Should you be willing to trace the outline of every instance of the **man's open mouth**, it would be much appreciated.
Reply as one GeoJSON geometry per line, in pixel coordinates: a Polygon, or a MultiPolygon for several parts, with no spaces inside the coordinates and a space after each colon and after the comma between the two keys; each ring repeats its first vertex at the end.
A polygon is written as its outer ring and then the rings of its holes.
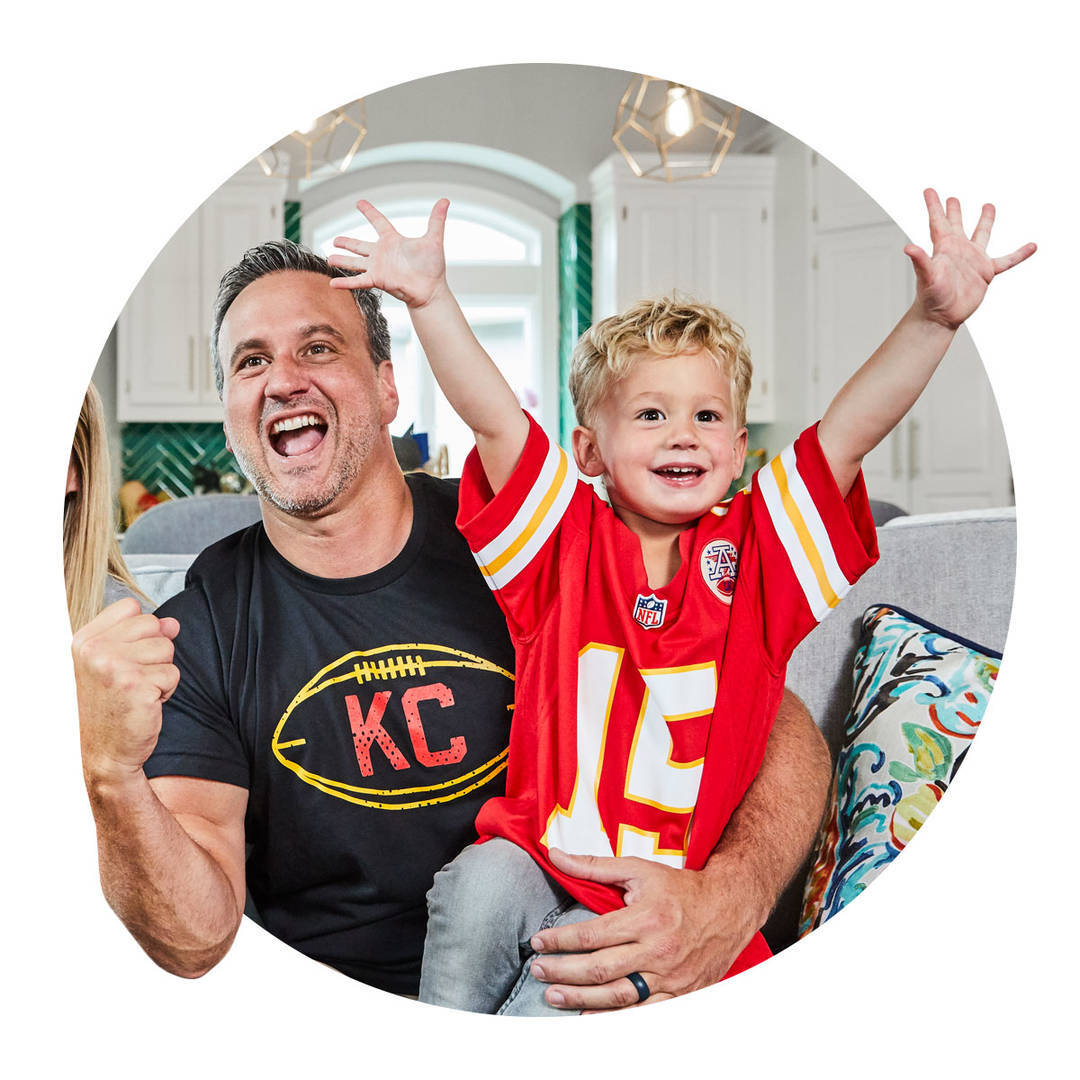
{"type": "Polygon", "coordinates": [[[316,448],[325,436],[327,429],[326,421],[314,413],[307,413],[275,421],[269,427],[269,439],[271,446],[276,453],[284,457],[291,457],[306,453],[316,448]]]}

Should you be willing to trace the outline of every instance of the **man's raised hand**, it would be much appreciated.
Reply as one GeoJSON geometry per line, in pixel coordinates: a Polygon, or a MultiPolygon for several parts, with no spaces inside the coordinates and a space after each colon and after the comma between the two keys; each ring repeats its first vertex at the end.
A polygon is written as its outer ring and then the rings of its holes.
{"type": "Polygon", "coordinates": [[[432,209],[426,233],[418,238],[403,237],[385,216],[366,200],[357,201],[357,208],[373,226],[377,235],[377,241],[364,241],[342,236],[335,238],[334,246],[354,253],[350,255],[332,254],[328,260],[331,265],[356,272],[350,277],[331,278],[331,287],[340,289],[378,288],[403,301],[411,308],[424,307],[445,285],[445,259],[443,249],[443,239],[449,200],[441,198],[432,209]]]}
{"type": "Polygon", "coordinates": [[[1031,242],[1004,256],[991,258],[986,251],[995,215],[993,204],[985,204],[978,222],[970,238],[964,233],[960,204],[956,198],[948,198],[944,209],[935,189],[926,189],[924,196],[929,216],[932,257],[917,245],[909,244],[903,249],[914,265],[917,286],[916,305],[921,306],[925,317],[952,330],[957,329],[979,306],[989,284],[996,275],[1022,262],[1035,252],[1037,246],[1031,242]]]}

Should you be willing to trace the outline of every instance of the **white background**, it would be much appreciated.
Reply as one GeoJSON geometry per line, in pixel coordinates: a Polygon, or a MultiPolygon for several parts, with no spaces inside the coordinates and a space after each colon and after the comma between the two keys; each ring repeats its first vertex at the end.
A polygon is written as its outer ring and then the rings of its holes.
{"type": "Polygon", "coordinates": [[[1061,1074],[1075,1024],[1075,694],[1076,514],[1069,449],[1077,392],[1074,38],[1048,2],[894,5],[797,3],[584,5],[549,1],[535,9],[502,3],[289,5],[262,3],[36,5],[6,16],[3,82],[5,341],[4,507],[7,521],[4,637],[2,953],[5,996],[0,1051],[18,1075],[57,1075],[63,1067],[126,1076],[222,1075],[232,1067],[274,1076],[313,1072],[569,1076],[742,1070],[810,1075],[1024,1072],[1061,1074]],[[208,977],[190,984],[161,973],[144,957],[100,898],[92,825],[81,782],[60,563],[61,486],[80,397],[113,320],[148,263],[197,203],[296,120],[397,82],[453,68],[519,61],[591,63],[670,76],[744,105],[821,151],[867,189],[913,237],[925,237],[921,187],[959,195],[972,219],[984,198],[998,203],[997,253],[1034,238],[1042,248],[1032,261],[998,281],[970,326],[997,392],[1014,465],[1021,539],[1014,619],[997,693],[959,781],[909,850],[858,903],[795,949],[729,983],[654,1009],[561,1024],[463,1016],[402,1002],[341,979],[245,924],[230,957],[208,977]]]}

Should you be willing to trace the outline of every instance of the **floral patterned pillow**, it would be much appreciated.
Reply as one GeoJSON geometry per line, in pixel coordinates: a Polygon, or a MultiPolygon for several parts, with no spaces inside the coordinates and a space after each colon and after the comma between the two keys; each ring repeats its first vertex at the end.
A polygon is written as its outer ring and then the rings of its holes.
{"type": "Polygon", "coordinates": [[[831,792],[829,810],[818,838],[815,862],[805,888],[799,937],[820,925],[857,896],[905,847],[949,786],[981,721],[998,673],[1000,654],[942,630],[898,608],[877,605],[864,612],[860,645],[854,661],[854,694],[831,792]]]}

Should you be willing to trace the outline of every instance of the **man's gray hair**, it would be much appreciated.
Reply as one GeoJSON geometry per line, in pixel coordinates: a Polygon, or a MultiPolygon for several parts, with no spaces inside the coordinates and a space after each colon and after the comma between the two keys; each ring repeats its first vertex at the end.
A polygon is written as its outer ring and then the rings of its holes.
{"type": "MultiPolygon", "coordinates": [[[[265,241],[246,251],[238,263],[226,272],[221,279],[214,306],[210,342],[210,350],[218,396],[223,396],[224,375],[218,347],[218,340],[223,319],[235,299],[244,288],[266,275],[282,271],[301,271],[321,274],[329,278],[350,276],[350,271],[330,265],[325,258],[287,239],[265,241]]],[[[376,367],[391,357],[389,328],[380,306],[380,293],[369,289],[350,289],[367,328],[369,351],[376,367]]]]}

